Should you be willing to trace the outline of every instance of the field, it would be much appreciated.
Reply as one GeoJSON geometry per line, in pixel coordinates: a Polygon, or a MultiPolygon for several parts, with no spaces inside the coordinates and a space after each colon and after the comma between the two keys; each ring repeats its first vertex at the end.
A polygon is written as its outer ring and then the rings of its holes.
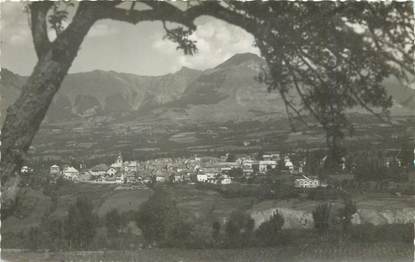
{"type": "Polygon", "coordinates": [[[2,261],[9,262],[50,262],[54,261],[93,262],[97,261],[108,262],[136,261],[145,262],[206,262],[210,261],[219,262],[270,262],[278,261],[301,262],[334,261],[339,262],[412,262],[414,253],[412,244],[382,243],[380,244],[347,244],[346,246],[328,245],[312,245],[297,247],[292,246],[272,248],[225,249],[185,250],[187,249],[145,249],[137,251],[120,252],[114,251],[82,252],[48,253],[19,252],[7,251],[3,251],[2,256],[2,261]]]}
{"type": "MultiPolygon", "coordinates": [[[[205,154],[216,155],[228,153],[255,153],[259,151],[290,151],[298,149],[309,149],[325,147],[324,133],[319,127],[306,128],[299,125],[297,131],[293,133],[285,117],[278,120],[255,121],[216,123],[193,122],[180,124],[163,119],[157,121],[153,118],[142,118],[131,121],[119,119],[115,120],[95,121],[85,123],[81,121],[56,124],[44,124],[35,138],[29,154],[33,159],[42,160],[54,159],[61,160],[72,158],[84,161],[89,165],[93,165],[103,162],[113,161],[115,156],[120,152],[132,159],[145,159],[169,156],[190,156],[196,154],[205,154]],[[247,147],[243,142],[248,142],[247,147]]],[[[404,133],[413,134],[414,117],[394,118],[396,126],[387,126],[366,115],[351,115],[355,128],[355,135],[346,137],[348,150],[366,149],[370,145],[381,145],[386,148],[395,148],[397,142],[393,137],[404,133]]]]}

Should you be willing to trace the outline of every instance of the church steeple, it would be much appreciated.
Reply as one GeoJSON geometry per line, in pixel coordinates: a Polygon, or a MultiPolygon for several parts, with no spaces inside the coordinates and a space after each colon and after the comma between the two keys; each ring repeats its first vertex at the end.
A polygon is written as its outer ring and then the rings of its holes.
{"type": "Polygon", "coordinates": [[[123,163],[122,153],[120,151],[116,160],[116,164],[121,167],[123,163]]]}

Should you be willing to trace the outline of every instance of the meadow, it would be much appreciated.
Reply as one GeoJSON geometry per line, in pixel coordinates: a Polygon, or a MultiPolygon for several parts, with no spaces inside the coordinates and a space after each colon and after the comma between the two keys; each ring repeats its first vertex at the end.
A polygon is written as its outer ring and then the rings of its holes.
{"type": "Polygon", "coordinates": [[[318,244],[298,246],[290,246],[267,248],[223,249],[154,249],[145,249],[134,251],[95,251],[50,253],[30,252],[19,251],[21,252],[3,250],[2,255],[2,261],[9,262],[63,262],[133,262],[192,262],[196,261],[201,262],[206,262],[210,261],[219,262],[273,262],[278,261],[301,262],[314,262],[321,261],[326,262],[330,261],[345,262],[412,262],[414,258],[414,248],[412,244],[394,243],[377,243],[371,244],[351,243],[341,245],[333,244],[318,244]]]}

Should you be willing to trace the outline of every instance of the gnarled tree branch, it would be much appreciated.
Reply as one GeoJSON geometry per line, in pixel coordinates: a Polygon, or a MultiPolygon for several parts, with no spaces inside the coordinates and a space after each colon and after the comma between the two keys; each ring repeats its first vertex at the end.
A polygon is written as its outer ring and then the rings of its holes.
{"type": "Polygon", "coordinates": [[[35,50],[37,55],[39,59],[46,53],[50,45],[50,41],[48,37],[47,20],[47,15],[48,11],[52,6],[54,2],[46,1],[40,1],[38,2],[33,2],[29,4],[30,16],[31,20],[31,29],[35,50]]]}

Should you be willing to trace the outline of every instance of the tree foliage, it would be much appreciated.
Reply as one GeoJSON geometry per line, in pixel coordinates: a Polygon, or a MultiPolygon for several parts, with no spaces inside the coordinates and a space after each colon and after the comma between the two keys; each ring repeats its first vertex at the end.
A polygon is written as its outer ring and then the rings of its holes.
{"type": "Polygon", "coordinates": [[[257,19],[262,19],[262,31],[255,34],[257,44],[268,63],[268,68],[260,79],[269,85],[269,89],[278,91],[285,102],[288,114],[301,119],[306,115],[311,115],[319,122],[326,132],[327,144],[329,148],[329,162],[335,166],[343,153],[342,140],[345,130],[353,128],[346,114],[349,109],[360,106],[387,122],[388,110],[393,102],[382,84],[384,79],[393,75],[408,81],[408,74],[413,74],[413,46],[411,42],[414,37],[414,20],[410,3],[345,3],[337,2],[301,3],[272,2],[263,5],[255,3],[235,4],[257,19]],[[294,93],[301,98],[297,99],[289,97],[294,93]]]}
{"type": "Polygon", "coordinates": [[[169,192],[165,189],[156,186],[154,193],[147,201],[143,203],[138,212],[136,218],[136,224],[142,231],[145,238],[150,244],[169,245],[177,246],[186,241],[190,235],[190,228],[188,224],[184,222],[184,220],[180,213],[179,209],[177,208],[176,203],[169,192]]]}
{"type": "Polygon", "coordinates": [[[352,224],[352,216],[357,212],[357,208],[355,203],[349,198],[345,198],[344,201],[344,205],[340,210],[339,214],[338,215],[340,219],[342,227],[344,233],[346,233],[349,231],[352,224]]]}
{"type": "Polygon", "coordinates": [[[120,214],[117,209],[112,209],[112,210],[108,212],[105,216],[105,225],[109,234],[113,235],[117,235],[119,232],[121,228],[122,224],[122,218],[120,214]]]}
{"type": "Polygon", "coordinates": [[[226,242],[229,247],[238,247],[246,245],[249,243],[253,235],[254,225],[254,221],[249,215],[242,211],[236,210],[231,213],[225,225],[226,242]]]}
{"type": "Polygon", "coordinates": [[[266,245],[274,245],[280,242],[280,237],[279,233],[281,230],[284,223],[284,219],[282,215],[276,210],[273,214],[270,218],[270,219],[262,223],[255,232],[255,234],[258,240],[262,243],[266,245]]]}
{"type": "Polygon", "coordinates": [[[68,242],[69,249],[87,249],[94,237],[97,226],[98,220],[96,216],[92,211],[93,210],[93,206],[89,199],[83,197],[79,197],[74,204],[70,207],[68,211],[68,215],[64,221],[65,229],[65,238],[68,242]]]}
{"type": "Polygon", "coordinates": [[[317,230],[319,233],[323,234],[328,232],[330,225],[331,205],[330,203],[324,203],[326,204],[321,204],[317,206],[315,210],[312,213],[313,218],[314,222],[314,226],[317,230]]]}

